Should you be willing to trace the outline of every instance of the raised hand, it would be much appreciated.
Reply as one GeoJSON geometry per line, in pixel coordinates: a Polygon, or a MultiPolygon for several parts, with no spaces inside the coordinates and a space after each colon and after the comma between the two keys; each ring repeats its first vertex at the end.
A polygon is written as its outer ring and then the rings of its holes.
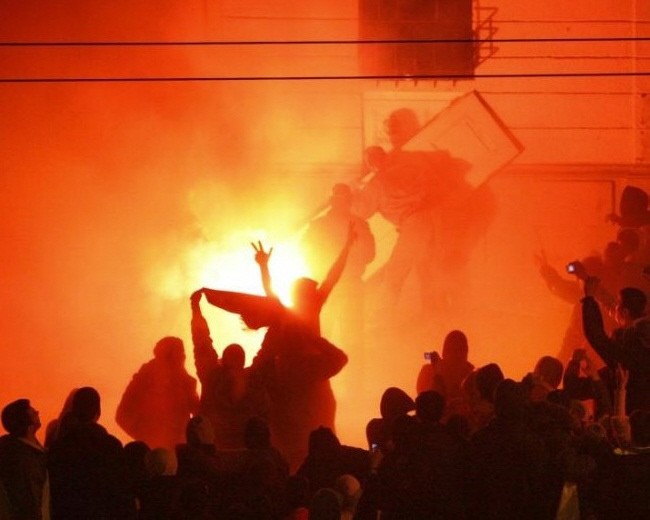
{"type": "Polygon", "coordinates": [[[255,251],[255,256],[254,258],[256,263],[261,266],[267,266],[270,258],[273,251],[273,246],[267,251],[265,251],[263,244],[258,240],[257,245],[253,242],[251,242],[251,245],[255,251]]]}
{"type": "Polygon", "coordinates": [[[191,305],[193,308],[198,306],[203,294],[203,289],[198,289],[200,290],[195,291],[191,294],[190,299],[191,305]]]}

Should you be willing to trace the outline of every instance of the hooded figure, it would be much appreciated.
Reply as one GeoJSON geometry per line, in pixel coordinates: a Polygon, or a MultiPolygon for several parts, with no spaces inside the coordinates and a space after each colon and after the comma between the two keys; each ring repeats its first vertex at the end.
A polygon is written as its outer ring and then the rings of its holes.
{"type": "Polygon", "coordinates": [[[187,373],[184,366],[185,354],[182,339],[174,337],[165,337],[156,343],[154,350],[154,358],[141,366],[127,387],[119,404],[116,415],[116,421],[133,439],[145,441],[151,448],[162,447],[173,448],[184,441],[186,424],[190,416],[197,413],[199,400],[196,388],[196,380],[187,373]]]}

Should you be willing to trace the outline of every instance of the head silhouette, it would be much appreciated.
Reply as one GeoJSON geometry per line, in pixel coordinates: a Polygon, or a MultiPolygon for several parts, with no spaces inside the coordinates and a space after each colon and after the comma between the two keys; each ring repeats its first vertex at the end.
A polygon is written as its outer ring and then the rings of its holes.
{"type": "Polygon", "coordinates": [[[429,424],[439,422],[442,418],[445,406],[445,398],[439,393],[431,390],[420,393],[415,400],[416,412],[416,416],[422,423],[429,424]]]}
{"type": "Polygon", "coordinates": [[[453,330],[447,334],[443,343],[442,356],[443,360],[459,363],[467,361],[468,351],[468,341],[466,336],[461,330],[453,330]]]}
{"type": "Polygon", "coordinates": [[[32,409],[29,399],[19,399],[6,405],[2,411],[1,418],[2,424],[5,429],[11,436],[18,437],[24,437],[28,432],[30,426],[40,426],[40,422],[38,419],[38,414],[32,409]]]}
{"type": "Polygon", "coordinates": [[[212,424],[208,418],[199,415],[191,418],[188,422],[186,428],[186,440],[188,445],[197,446],[206,445],[210,445],[214,443],[214,432],[212,424]]]}
{"type": "Polygon", "coordinates": [[[309,454],[328,455],[332,455],[337,453],[341,445],[339,440],[330,428],[324,427],[321,426],[310,433],[309,440],[309,454]]]}
{"type": "Polygon", "coordinates": [[[310,308],[312,304],[316,301],[318,285],[317,282],[309,278],[303,277],[298,279],[293,283],[292,292],[292,297],[295,308],[300,311],[310,308]]]}
{"type": "Polygon", "coordinates": [[[386,420],[390,423],[397,417],[407,414],[415,409],[415,404],[412,398],[401,389],[396,387],[390,387],[383,392],[380,404],[380,411],[382,418],[386,420]]]}
{"type": "Polygon", "coordinates": [[[155,359],[171,366],[176,366],[183,365],[185,358],[184,346],[182,340],[177,337],[168,336],[163,338],[156,343],[153,351],[155,359]]]}
{"type": "Polygon", "coordinates": [[[557,389],[562,380],[564,368],[561,361],[551,356],[544,356],[539,359],[534,369],[534,374],[539,377],[548,385],[553,389],[557,389]]]}
{"type": "Polygon", "coordinates": [[[406,108],[401,108],[391,113],[385,122],[386,133],[394,149],[399,149],[405,144],[419,131],[420,127],[417,115],[412,109],[406,108]]]}
{"type": "Polygon", "coordinates": [[[645,293],[639,289],[631,287],[627,287],[620,290],[619,294],[618,313],[623,321],[627,319],[635,320],[644,316],[647,300],[645,293]]]}
{"type": "Polygon", "coordinates": [[[101,413],[100,396],[96,389],[89,387],[82,387],[75,392],[72,399],[71,411],[71,415],[78,420],[83,423],[96,421],[100,417],[101,413]]]}
{"type": "Polygon", "coordinates": [[[242,346],[238,344],[231,344],[226,347],[223,353],[222,360],[223,366],[228,369],[243,369],[245,364],[245,352],[242,346]]]}
{"type": "Polygon", "coordinates": [[[494,393],[497,386],[500,382],[504,380],[504,376],[502,371],[498,365],[493,362],[478,369],[475,374],[475,381],[476,387],[481,398],[489,402],[494,403],[494,393]]]}

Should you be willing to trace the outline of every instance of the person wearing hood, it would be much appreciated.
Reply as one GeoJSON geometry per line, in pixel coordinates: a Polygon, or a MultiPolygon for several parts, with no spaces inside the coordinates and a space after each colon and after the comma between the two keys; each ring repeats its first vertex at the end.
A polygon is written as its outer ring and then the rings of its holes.
{"type": "Polygon", "coordinates": [[[199,408],[199,397],[196,390],[197,382],[185,369],[185,353],[183,341],[177,337],[168,336],[159,340],[153,350],[154,358],[144,363],[133,376],[122,396],[116,412],[116,422],[125,432],[135,440],[142,440],[152,448],[163,447],[173,450],[176,445],[183,442],[186,425],[191,416],[196,414],[199,408]]]}
{"type": "Polygon", "coordinates": [[[48,467],[51,489],[51,520],[83,520],[92,519],[115,520],[127,520],[135,518],[135,502],[129,492],[126,476],[125,458],[122,443],[98,423],[101,413],[101,404],[99,392],[91,387],[81,387],[73,394],[70,412],[62,418],[58,436],[51,446],[48,453],[48,467]]]}
{"type": "Polygon", "coordinates": [[[462,397],[462,381],[473,371],[474,367],[468,360],[468,341],[466,335],[461,330],[453,330],[447,334],[444,340],[442,352],[442,358],[435,352],[428,353],[430,362],[422,366],[417,381],[417,393],[419,394],[425,391],[434,390],[443,396],[447,404],[447,411],[446,415],[458,411],[460,401],[462,397]]]}
{"type": "Polygon", "coordinates": [[[627,390],[626,410],[628,415],[636,409],[650,410],[650,322],[646,315],[647,296],[640,289],[629,287],[623,288],[619,293],[615,309],[616,320],[620,327],[613,331],[610,337],[605,332],[600,308],[594,297],[599,282],[597,278],[586,278],[584,286],[585,297],[582,301],[583,323],[585,335],[592,346],[605,362],[612,373],[620,363],[622,368],[629,371],[627,390]]]}

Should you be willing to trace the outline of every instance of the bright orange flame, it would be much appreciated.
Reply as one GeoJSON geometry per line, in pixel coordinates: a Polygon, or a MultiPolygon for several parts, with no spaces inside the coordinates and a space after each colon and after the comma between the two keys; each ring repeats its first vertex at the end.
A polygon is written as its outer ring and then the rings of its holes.
{"type": "MultiPolygon", "coordinates": [[[[202,287],[262,295],[263,289],[258,265],[254,262],[254,251],[250,244],[253,241],[261,240],[267,250],[273,245],[269,268],[271,272],[274,291],[285,305],[291,306],[291,287],[295,279],[308,274],[299,246],[298,239],[276,239],[261,231],[237,231],[222,239],[219,243],[211,242],[200,242],[188,245],[184,259],[176,265],[164,267],[163,272],[152,280],[155,291],[167,300],[186,300],[192,292],[202,287]]],[[[247,329],[237,316],[205,304],[203,311],[210,325],[215,346],[220,353],[228,343],[239,343],[244,347],[249,364],[261,345],[264,331],[252,331],[247,329]]]]}
{"type": "MultiPolygon", "coordinates": [[[[253,259],[254,249],[246,242],[238,241],[245,245],[233,249],[214,252],[202,258],[202,265],[198,265],[198,278],[202,286],[248,293],[253,294],[263,294],[263,290],[258,266],[253,259]]],[[[274,242],[265,238],[262,242],[267,250],[273,247],[269,265],[272,278],[273,289],[283,303],[288,306],[292,305],[291,296],[291,288],[295,279],[306,275],[307,271],[298,243],[292,241],[274,242]]],[[[255,235],[265,237],[266,233],[258,233],[255,235]]]]}
{"type": "Polygon", "coordinates": [[[308,271],[297,240],[274,240],[262,231],[234,233],[220,243],[198,243],[189,247],[184,265],[177,265],[167,269],[161,280],[156,280],[156,289],[169,299],[189,296],[194,290],[203,287],[262,295],[263,291],[259,269],[254,260],[254,251],[250,244],[254,235],[256,244],[259,239],[266,249],[273,248],[269,266],[271,273],[274,291],[285,305],[291,306],[291,286],[296,279],[302,276],[307,276],[308,271]]]}

